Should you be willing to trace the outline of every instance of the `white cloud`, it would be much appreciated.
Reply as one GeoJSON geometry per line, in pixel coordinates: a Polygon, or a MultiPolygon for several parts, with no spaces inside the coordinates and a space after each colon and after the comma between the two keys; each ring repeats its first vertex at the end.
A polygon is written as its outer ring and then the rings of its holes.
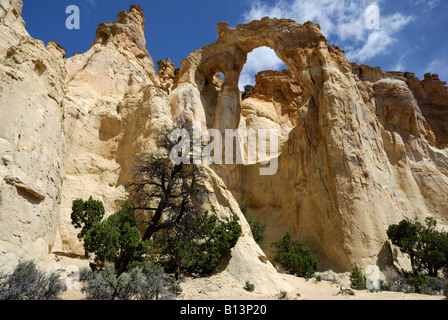
{"type": "Polygon", "coordinates": [[[375,31],[370,34],[367,38],[366,42],[360,47],[346,52],[346,56],[348,60],[357,61],[366,61],[372,58],[385,51],[390,44],[394,41],[385,31],[379,30],[380,31],[375,31]]]}
{"type": "MultiPolygon", "coordinates": [[[[381,12],[381,3],[385,0],[316,0],[312,1],[306,0],[281,0],[272,5],[260,0],[254,0],[250,10],[243,14],[243,18],[247,22],[267,16],[281,18],[289,18],[294,20],[299,23],[303,23],[307,21],[312,21],[320,24],[323,34],[333,43],[343,45],[348,58],[361,63],[376,56],[387,52],[391,44],[396,41],[396,34],[404,28],[409,22],[413,20],[413,16],[406,16],[400,13],[388,14],[381,12]],[[365,14],[367,8],[373,4],[379,6],[380,10],[380,29],[368,29],[366,25],[365,14]]],[[[434,2],[438,0],[429,0],[429,2],[434,2]]]]}
{"type": "Polygon", "coordinates": [[[260,71],[269,70],[277,70],[281,69],[286,68],[282,60],[280,60],[272,49],[266,47],[262,47],[255,49],[251,52],[248,55],[247,61],[241,73],[239,83],[239,87],[242,92],[244,87],[247,84],[255,85],[254,78],[255,74],[260,71]]]}
{"type": "Polygon", "coordinates": [[[414,0],[413,3],[415,5],[420,5],[424,6],[428,9],[433,9],[439,5],[440,4],[440,0],[414,0]]]}
{"type": "Polygon", "coordinates": [[[346,55],[347,59],[354,61],[366,61],[380,54],[385,53],[392,43],[396,41],[395,35],[405,27],[408,23],[414,19],[413,17],[407,17],[397,13],[390,16],[384,16],[381,20],[381,29],[369,30],[371,34],[368,34],[367,39],[364,43],[358,42],[359,47],[351,50],[347,51],[346,55]]]}

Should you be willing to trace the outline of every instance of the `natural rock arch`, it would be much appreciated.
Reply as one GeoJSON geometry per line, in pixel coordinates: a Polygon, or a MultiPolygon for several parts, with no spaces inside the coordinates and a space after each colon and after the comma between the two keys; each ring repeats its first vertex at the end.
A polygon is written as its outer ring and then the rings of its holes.
{"type": "MultiPolygon", "coordinates": [[[[393,211],[392,207],[385,208],[378,206],[384,196],[375,190],[374,183],[369,180],[369,168],[365,161],[366,153],[359,143],[360,137],[356,129],[366,125],[363,119],[366,106],[357,87],[357,81],[351,67],[340,48],[329,45],[318,24],[311,22],[300,24],[288,19],[265,18],[232,28],[224,22],[218,24],[218,38],[216,42],[193,52],[182,61],[178,85],[169,95],[173,118],[182,117],[189,122],[200,122],[203,130],[211,128],[221,130],[238,128],[241,110],[238,80],[247,58],[247,54],[256,48],[264,46],[273,49],[303,88],[302,105],[298,114],[297,126],[291,132],[289,141],[279,159],[279,171],[275,176],[264,177],[257,175],[252,168],[243,166],[251,186],[274,186],[285,189],[285,193],[272,192],[272,196],[262,189],[257,189],[261,194],[256,196],[271,200],[271,206],[282,208],[276,221],[293,229],[293,233],[311,247],[325,267],[348,271],[353,263],[367,259],[368,264],[387,238],[376,216],[378,210],[393,211]],[[224,74],[225,82],[222,86],[215,82],[218,71],[224,74]]],[[[370,130],[367,126],[361,130],[370,130]]]]}
{"type": "Polygon", "coordinates": [[[218,38],[216,42],[193,52],[190,56],[183,60],[180,73],[179,84],[171,96],[172,100],[171,104],[174,117],[183,114],[188,121],[201,121],[205,127],[212,127],[219,130],[237,128],[241,109],[238,83],[241,72],[247,60],[247,54],[257,48],[264,46],[273,49],[278,56],[297,79],[302,79],[301,72],[306,69],[312,67],[313,59],[307,58],[322,41],[326,47],[326,39],[321,33],[319,25],[309,22],[302,25],[286,19],[272,19],[267,17],[244,25],[239,25],[234,29],[224,22],[218,24],[218,38]],[[218,72],[224,74],[225,80],[223,85],[217,82],[215,77],[218,72]]]}

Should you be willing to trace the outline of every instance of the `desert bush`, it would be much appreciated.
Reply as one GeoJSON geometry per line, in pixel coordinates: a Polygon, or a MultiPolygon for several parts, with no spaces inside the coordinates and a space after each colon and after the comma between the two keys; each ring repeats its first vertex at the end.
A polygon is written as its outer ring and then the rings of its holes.
{"type": "Polygon", "coordinates": [[[248,212],[248,208],[250,204],[249,200],[245,200],[240,203],[240,208],[247,221],[249,225],[254,239],[257,243],[257,244],[262,245],[265,239],[265,232],[267,224],[264,222],[262,222],[260,218],[254,216],[248,212]]]}
{"type": "Polygon", "coordinates": [[[385,277],[385,281],[381,283],[381,289],[385,291],[402,292],[410,292],[410,287],[406,280],[405,276],[394,268],[392,267],[387,267],[383,272],[383,273],[385,277]]]}
{"type": "Polygon", "coordinates": [[[241,227],[238,222],[239,218],[235,215],[231,221],[227,222],[219,221],[216,215],[209,215],[208,211],[203,217],[197,218],[190,216],[185,216],[181,223],[184,231],[175,233],[165,233],[155,237],[155,245],[167,259],[162,263],[169,272],[175,272],[176,278],[180,278],[181,272],[195,273],[203,275],[212,273],[222,260],[230,251],[235,245],[242,232],[241,227]]]}
{"type": "Polygon", "coordinates": [[[281,300],[288,300],[288,294],[287,292],[282,290],[278,295],[278,299],[281,300]]]}
{"type": "MultiPolygon", "coordinates": [[[[445,297],[448,299],[448,281],[445,281],[442,288],[442,291],[445,297]]],[[[447,278],[446,280],[448,280],[447,278]]]]}
{"type": "Polygon", "coordinates": [[[412,272],[413,273],[404,272],[407,284],[413,289],[408,292],[423,293],[424,289],[427,285],[427,280],[425,276],[421,274],[412,272]]]}
{"type": "Polygon", "coordinates": [[[293,240],[291,235],[288,231],[283,238],[279,240],[272,243],[271,246],[277,248],[274,257],[274,261],[280,263],[285,270],[294,275],[301,276],[310,276],[318,270],[318,261],[312,257],[311,251],[305,247],[303,245],[300,241],[293,240]]]}
{"type": "Polygon", "coordinates": [[[244,86],[244,91],[242,95],[243,98],[248,97],[246,96],[250,95],[254,88],[254,86],[249,84],[248,84],[244,86]]]}
{"type": "Polygon", "coordinates": [[[423,286],[422,289],[422,293],[431,295],[435,295],[444,294],[446,289],[447,287],[448,289],[448,281],[447,279],[443,279],[436,277],[432,277],[426,276],[426,282],[423,286]]]}
{"type": "Polygon", "coordinates": [[[94,272],[87,268],[81,269],[80,276],[80,281],[83,283],[82,292],[86,293],[88,300],[171,300],[182,291],[174,278],[164,272],[162,267],[152,264],[147,264],[143,267],[134,268],[126,273],[116,274],[114,265],[110,263],[106,263],[104,269],[98,272],[94,272]]]}
{"type": "Polygon", "coordinates": [[[4,273],[0,272],[0,300],[57,300],[62,292],[66,290],[66,288],[59,275],[55,272],[51,272],[47,273],[38,269],[36,265],[33,261],[28,261],[24,262],[20,262],[15,268],[12,273],[4,273]]]}
{"type": "Polygon", "coordinates": [[[363,274],[360,268],[355,264],[352,268],[350,275],[350,280],[351,288],[354,289],[359,290],[363,290],[367,288],[366,285],[366,278],[363,274]]]}
{"type": "Polygon", "coordinates": [[[138,227],[138,223],[135,218],[132,205],[127,201],[122,206],[120,210],[103,221],[92,226],[84,236],[84,246],[86,250],[95,254],[95,262],[98,268],[102,268],[106,262],[114,263],[116,269],[119,274],[139,265],[144,263],[151,258],[152,250],[151,240],[143,241],[138,227]]]}
{"type": "Polygon", "coordinates": [[[255,289],[255,285],[251,283],[248,280],[247,282],[246,280],[244,289],[250,292],[253,292],[255,289]]]}

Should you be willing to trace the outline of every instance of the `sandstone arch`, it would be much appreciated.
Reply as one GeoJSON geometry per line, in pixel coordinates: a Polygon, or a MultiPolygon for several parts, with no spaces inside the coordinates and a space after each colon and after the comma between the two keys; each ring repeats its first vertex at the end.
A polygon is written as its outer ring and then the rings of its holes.
{"type": "Polygon", "coordinates": [[[239,25],[234,29],[224,22],[218,23],[218,41],[193,52],[190,56],[183,60],[180,74],[179,85],[173,94],[172,109],[174,116],[182,114],[186,115],[187,120],[201,121],[205,126],[220,129],[235,129],[238,125],[238,117],[240,110],[240,92],[238,88],[238,82],[240,74],[247,60],[247,54],[256,48],[265,46],[272,49],[285,64],[297,79],[301,78],[300,72],[307,67],[308,62],[301,51],[311,49],[321,42],[326,44],[326,40],[322,34],[318,25],[314,23],[308,22],[303,25],[295,23],[291,20],[266,18],[244,25],[239,25]],[[219,71],[225,75],[225,81],[222,87],[217,90],[215,76],[219,71]]]}
{"type": "Polygon", "coordinates": [[[341,234],[343,209],[339,207],[332,167],[343,168],[343,151],[340,145],[341,133],[334,134],[335,127],[325,127],[326,117],[331,118],[331,107],[324,99],[335,97],[334,87],[324,85],[325,79],[332,80],[344,78],[344,83],[348,83],[346,91],[337,93],[346,98],[333,102],[346,104],[343,108],[351,109],[350,102],[358,98],[349,98],[350,94],[356,95],[354,84],[350,84],[351,76],[350,67],[339,48],[329,46],[318,25],[311,22],[300,24],[288,19],[272,19],[266,18],[233,28],[222,22],[218,24],[218,38],[216,42],[195,51],[182,62],[178,87],[170,94],[172,114],[175,118],[182,115],[188,121],[200,121],[204,129],[209,127],[221,130],[237,128],[241,110],[238,80],[247,58],[247,54],[256,48],[265,46],[274,50],[277,55],[285,64],[293,75],[305,89],[305,106],[311,110],[301,121],[300,126],[296,131],[295,144],[301,147],[300,153],[307,154],[303,159],[306,168],[317,162],[322,168],[322,172],[304,170],[294,173],[298,181],[302,179],[313,182],[302,195],[312,195],[306,212],[297,212],[295,216],[284,217],[285,220],[297,220],[299,216],[306,223],[315,224],[307,228],[313,231],[303,233],[317,251],[325,251],[324,255],[332,256],[331,260],[341,263],[346,267],[350,264],[347,259],[349,251],[344,245],[344,240],[341,234]],[[225,84],[217,90],[212,77],[218,72],[225,74],[225,84]],[[350,85],[353,85],[353,90],[349,94],[350,85]],[[310,135],[314,135],[313,140],[310,144],[310,135]],[[314,206],[316,213],[310,211],[314,206]],[[324,235],[321,230],[328,230],[324,235]],[[328,243],[336,239],[332,245],[328,243]]]}

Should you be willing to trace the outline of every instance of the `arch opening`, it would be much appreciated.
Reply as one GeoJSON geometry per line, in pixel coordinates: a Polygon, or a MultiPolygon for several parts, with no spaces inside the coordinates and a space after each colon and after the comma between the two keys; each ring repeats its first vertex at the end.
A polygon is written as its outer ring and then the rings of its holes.
{"type": "Polygon", "coordinates": [[[244,91],[244,87],[247,85],[255,86],[255,76],[258,72],[267,70],[280,71],[287,68],[285,64],[277,55],[274,50],[265,46],[256,48],[247,54],[247,60],[240,74],[239,83],[239,87],[240,91],[244,91]]]}

